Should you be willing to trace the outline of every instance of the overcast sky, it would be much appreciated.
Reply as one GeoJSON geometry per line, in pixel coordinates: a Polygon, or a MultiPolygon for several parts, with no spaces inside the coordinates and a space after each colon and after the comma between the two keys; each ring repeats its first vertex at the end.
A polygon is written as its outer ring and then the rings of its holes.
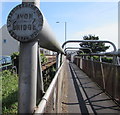
{"type": "MultiPolygon", "coordinates": [[[[51,1],[53,2],[46,2],[48,0],[40,0],[45,2],[41,2],[40,6],[41,10],[45,16],[48,22],[56,36],[56,38],[61,45],[64,41],[64,23],[67,22],[67,40],[82,40],[83,36],[86,35],[92,34],[93,35],[99,36],[100,40],[108,40],[114,42],[118,47],[118,2],[115,1],[117,0],[111,0],[115,2],[87,2],[91,0],[87,0],[84,2],[73,2],[73,0],[72,0],[68,2],[54,2],[54,0],[51,1]],[[61,23],[55,23],[59,21],[61,23]]],[[[21,2],[2,2],[2,21],[1,19],[2,23],[1,22],[0,27],[7,22],[6,21],[9,11],[21,2]]],[[[92,0],[94,1],[96,0],[92,0]]],[[[107,1],[109,0],[105,0],[107,1]]]]}

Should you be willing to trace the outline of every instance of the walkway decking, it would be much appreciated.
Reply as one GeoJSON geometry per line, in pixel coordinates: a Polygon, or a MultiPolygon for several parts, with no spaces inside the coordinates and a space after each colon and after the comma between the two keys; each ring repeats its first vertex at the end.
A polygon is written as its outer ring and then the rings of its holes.
{"type": "Polygon", "coordinates": [[[66,105],[68,110],[66,111],[69,113],[92,113],[96,114],[101,113],[119,113],[120,115],[120,109],[115,102],[112,101],[97,85],[83,72],[78,68],[75,64],[67,62],[69,63],[68,74],[68,84],[67,91],[68,89],[66,98],[67,97],[66,101],[63,101],[63,104],[66,105]]]}

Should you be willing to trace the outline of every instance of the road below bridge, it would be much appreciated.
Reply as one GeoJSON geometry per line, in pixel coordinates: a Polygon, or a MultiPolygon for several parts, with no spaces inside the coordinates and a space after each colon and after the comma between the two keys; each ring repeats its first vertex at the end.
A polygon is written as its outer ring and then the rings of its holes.
{"type": "Polygon", "coordinates": [[[68,72],[66,73],[67,75],[63,83],[64,84],[63,87],[64,91],[63,89],[62,104],[62,108],[61,108],[63,113],[82,113],[80,114],[87,113],[85,114],[93,113],[97,115],[97,114],[101,113],[105,113],[120,114],[120,108],[106,93],[101,90],[99,86],[95,83],[82,71],[74,64],[70,62],[67,61],[67,65],[66,68],[68,72]]]}

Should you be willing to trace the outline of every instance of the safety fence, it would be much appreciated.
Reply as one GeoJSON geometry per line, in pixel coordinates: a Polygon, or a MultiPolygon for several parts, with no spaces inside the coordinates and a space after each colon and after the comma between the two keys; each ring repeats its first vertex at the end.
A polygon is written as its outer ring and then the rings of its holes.
{"type": "Polygon", "coordinates": [[[65,70],[66,62],[64,62],[58,70],[55,75],[52,81],[45,94],[42,98],[42,101],[41,99],[40,103],[35,110],[34,113],[42,113],[40,114],[45,113],[60,113],[61,111],[61,105],[62,95],[63,87],[63,83],[65,76],[65,70]]]}
{"type": "Polygon", "coordinates": [[[120,103],[120,90],[119,92],[120,86],[120,66],[118,65],[112,65],[114,64],[100,62],[94,61],[83,59],[79,57],[76,57],[74,61],[75,64],[81,69],[94,81],[107,93],[115,100],[119,103],[120,103]]]}

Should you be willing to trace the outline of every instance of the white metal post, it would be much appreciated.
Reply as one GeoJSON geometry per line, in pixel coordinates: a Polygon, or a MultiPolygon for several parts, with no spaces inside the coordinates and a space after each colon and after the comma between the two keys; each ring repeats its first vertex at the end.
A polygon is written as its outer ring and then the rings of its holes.
{"type": "MultiPolygon", "coordinates": [[[[38,42],[36,41],[31,41],[33,42],[24,43],[20,43],[20,51],[19,68],[19,98],[18,102],[19,100],[18,111],[20,113],[33,113],[35,109],[36,105],[36,97],[37,91],[36,93],[37,89],[37,70],[38,54],[37,56],[38,50],[38,42]]],[[[39,7],[39,0],[37,3],[36,0],[33,0],[29,1],[30,2],[34,2],[32,3],[38,7],[39,7]]],[[[21,1],[23,2],[29,2],[27,0],[26,0],[21,1]]]]}
{"type": "Polygon", "coordinates": [[[36,6],[39,8],[40,6],[40,0],[22,0],[22,2],[31,2],[36,6]]]}
{"type": "MultiPolygon", "coordinates": [[[[7,27],[8,31],[13,38],[19,41],[20,41],[20,49],[19,68],[19,87],[18,112],[21,113],[33,113],[36,107],[37,87],[37,75],[38,75],[40,79],[38,79],[39,85],[41,90],[43,90],[43,86],[42,79],[40,59],[40,57],[38,61],[38,40],[40,43],[40,47],[41,47],[54,51],[61,53],[64,53],[62,49],[58,43],[55,39],[55,38],[48,26],[47,23],[43,17],[43,16],[39,9],[40,1],[41,0],[22,0],[22,4],[18,5],[9,13],[7,21],[7,27]],[[39,65],[37,65],[38,63],[39,60],[39,65]],[[36,70],[39,69],[39,71],[36,70]],[[35,7],[37,6],[38,8],[35,7]]],[[[60,59],[58,56],[58,68],[60,64],[60,59]]]]}
{"type": "Polygon", "coordinates": [[[34,109],[36,106],[36,91],[37,75],[37,54],[38,42],[34,41],[36,42],[24,43],[20,43],[20,50],[19,67],[19,103],[18,112],[21,113],[33,113],[34,109]]]}
{"type": "Polygon", "coordinates": [[[40,51],[40,47],[38,47],[38,65],[37,70],[38,68],[37,77],[37,101],[38,103],[41,99],[44,92],[44,86],[43,82],[42,69],[41,60],[40,51]]]}
{"type": "Polygon", "coordinates": [[[103,84],[104,91],[106,87],[104,86],[106,85],[105,82],[105,78],[103,66],[102,59],[100,55],[99,58],[100,56],[101,68],[102,76],[103,84]]]}
{"type": "MultiPolygon", "coordinates": [[[[64,33],[65,37],[65,41],[66,43],[67,35],[67,22],[64,23],[65,26],[64,30],[65,28],[65,35],[64,33]]],[[[66,49],[66,44],[65,47],[66,49]]]]}
{"type": "Polygon", "coordinates": [[[57,71],[60,66],[60,53],[57,53],[56,60],[56,70],[57,68],[57,71]]]}

